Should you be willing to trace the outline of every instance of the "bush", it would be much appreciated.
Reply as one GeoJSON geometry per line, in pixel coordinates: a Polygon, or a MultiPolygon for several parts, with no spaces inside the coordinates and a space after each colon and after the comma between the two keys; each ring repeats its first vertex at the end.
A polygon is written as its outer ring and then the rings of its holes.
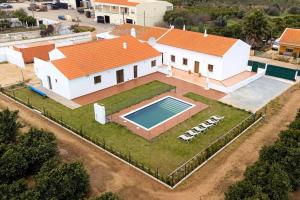
{"type": "Polygon", "coordinates": [[[214,22],[216,26],[221,27],[225,27],[227,25],[227,21],[225,17],[224,16],[220,16],[214,21],[216,22],[214,22]]]}
{"type": "Polygon", "coordinates": [[[107,192],[103,194],[99,197],[94,198],[90,200],[120,200],[120,198],[115,194],[111,192],[107,192]]]}
{"type": "Polygon", "coordinates": [[[16,199],[16,197],[21,195],[22,193],[26,192],[27,189],[26,184],[24,179],[21,179],[17,181],[10,184],[1,184],[0,187],[0,196],[2,200],[5,200],[16,199]]]}
{"type": "Polygon", "coordinates": [[[291,7],[286,11],[290,14],[300,14],[300,7],[298,6],[293,6],[295,7],[291,7]]]}
{"type": "Polygon", "coordinates": [[[19,129],[23,127],[21,123],[17,121],[17,119],[18,111],[10,111],[7,109],[1,112],[0,113],[0,143],[9,144],[9,143],[13,143],[16,141],[16,137],[19,132],[19,129]]]}
{"type": "Polygon", "coordinates": [[[50,171],[46,172],[45,171],[38,174],[37,181],[37,187],[36,189],[39,193],[42,199],[51,199],[66,200],[83,199],[87,194],[89,186],[88,176],[81,163],[76,162],[69,164],[63,164],[62,166],[55,168],[50,171]]]}
{"type": "Polygon", "coordinates": [[[262,188],[259,186],[253,185],[251,182],[247,181],[242,181],[229,187],[228,191],[225,194],[225,200],[234,200],[249,199],[253,198],[254,199],[267,200],[269,199],[267,194],[265,194],[262,192],[262,188]]]}
{"type": "Polygon", "coordinates": [[[19,145],[21,146],[25,149],[24,154],[28,163],[29,167],[29,173],[33,173],[38,171],[46,161],[47,161],[51,158],[57,155],[58,153],[57,145],[55,136],[53,134],[46,132],[42,130],[33,129],[29,129],[31,130],[26,134],[22,135],[20,138],[20,143],[19,145]]]}

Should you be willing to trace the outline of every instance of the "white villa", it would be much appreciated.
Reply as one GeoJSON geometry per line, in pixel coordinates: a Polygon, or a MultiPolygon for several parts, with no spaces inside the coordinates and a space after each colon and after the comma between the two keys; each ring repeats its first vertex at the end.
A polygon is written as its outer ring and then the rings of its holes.
{"type": "Polygon", "coordinates": [[[72,99],[122,83],[157,71],[157,67],[161,65],[161,54],[156,50],[146,43],[142,43],[136,39],[130,36],[123,36],[115,39],[90,42],[58,48],[53,50],[49,53],[50,61],[46,61],[35,58],[34,65],[35,72],[37,76],[41,81],[43,87],[55,93],[68,99],[72,99]]]}
{"type": "Polygon", "coordinates": [[[264,71],[260,68],[257,73],[251,71],[251,67],[247,66],[250,52],[250,46],[241,40],[212,35],[205,33],[199,33],[171,28],[170,29],[154,27],[148,27],[125,24],[118,27],[111,32],[97,35],[98,41],[62,47],[52,50],[49,54],[50,61],[45,61],[35,58],[35,73],[41,81],[43,87],[68,99],[72,99],[92,93],[130,80],[157,72],[164,73],[168,77],[172,77],[186,81],[207,89],[212,89],[226,93],[232,92],[239,88],[244,86],[264,75],[264,71]]]}
{"type": "Polygon", "coordinates": [[[158,23],[163,21],[163,17],[166,11],[173,10],[173,5],[169,2],[157,0],[94,0],[95,20],[99,23],[103,23],[114,24],[118,25],[127,23],[141,25],[149,26],[153,26],[158,23]]]}

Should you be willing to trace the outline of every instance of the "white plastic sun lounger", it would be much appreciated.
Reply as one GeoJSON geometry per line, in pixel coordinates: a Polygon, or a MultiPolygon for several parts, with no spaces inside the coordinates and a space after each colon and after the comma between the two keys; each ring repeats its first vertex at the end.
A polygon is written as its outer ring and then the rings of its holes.
{"type": "Polygon", "coordinates": [[[187,130],[189,131],[185,132],[185,136],[187,134],[192,136],[196,136],[200,133],[199,132],[195,132],[192,130],[187,130]]]}
{"type": "Polygon", "coordinates": [[[200,133],[206,130],[206,128],[205,128],[201,126],[202,127],[196,126],[192,128],[194,129],[194,130],[200,133]]]}
{"type": "Polygon", "coordinates": [[[224,119],[224,116],[220,116],[217,115],[210,117],[215,120],[219,120],[217,121],[224,119]]]}
{"type": "Polygon", "coordinates": [[[210,124],[204,123],[202,123],[198,125],[201,126],[207,129],[208,128],[209,128],[214,125],[210,124]]]}
{"type": "Polygon", "coordinates": [[[182,135],[181,135],[177,138],[180,139],[181,139],[185,141],[190,141],[195,137],[190,135],[184,134],[182,135]]]}
{"type": "Polygon", "coordinates": [[[214,121],[210,119],[206,120],[207,123],[214,125],[218,123],[218,121],[214,121]]]}

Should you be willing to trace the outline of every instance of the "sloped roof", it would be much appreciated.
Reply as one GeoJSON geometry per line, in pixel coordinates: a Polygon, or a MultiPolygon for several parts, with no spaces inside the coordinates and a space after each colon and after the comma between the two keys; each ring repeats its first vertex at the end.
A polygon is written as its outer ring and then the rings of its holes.
{"type": "Polygon", "coordinates": [[[171,30],[157,41],[158,43],[170,46],[188,50],[221,57],[238,41],[238,39],[230,38],[219,36],[209,34],[205,37],[203,33],[187,31],[176,29],[172,29],[174,30],[171,30]]]}
{"type": "Polygon", "coordinates": [[[106,3],[111,4],[122,5],[131,6],[135,6],[139,4],[141,4],[137,1],[123,0],[96,0],[93,2],[106,3]]]}
{"type": "Polygon", "coordinates": [[[160,56],[160,52],[159,52],[146,43],[142,43],[136,39],[130,36],[124,36],[118,38],[106,40],[102,40],[69,46],[58,48],[65,56],[65,58],[60,59],[52,61],[53,65],[69,79],[74,79],[80,77],[85,76],[110,69],[123,66],[141,61],[159,56],[160,56]],[[127,44],[127,48],[125,50],[123,47],[124,42],[127,44]]]}
{"type": "Polygon", "coordinates": [[[284,44],[288,44],[298,46],[300,46],[300,29],[295,29],[287,28],[281,36],[279,42],[280,43],[284,44]]]}
{"type": "Polygon", "coordinates": [[[119,36],[130,35],[131,33],[131,29],[134,28],[136,32],[136,38],[140,40],[147,41],[152,37],[153,38],[157,39],[169,30],[167,28],[155,27],[149,27],[137,25],[129,24],[124,24],[116,27],[111,33],[114,35],[119,36]]]}

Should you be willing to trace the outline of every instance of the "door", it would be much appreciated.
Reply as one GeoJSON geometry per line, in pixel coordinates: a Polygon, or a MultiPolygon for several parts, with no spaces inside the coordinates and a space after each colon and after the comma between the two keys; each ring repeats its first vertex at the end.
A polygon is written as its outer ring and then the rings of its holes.
{"type": "Polygon", "coordinates": [[[138,72],[137,65],[135,65],[134,68],[134,78],[137,78],[138,76],[138,72]]]}
{"type": "Polygon", "coordinates": [[[111,24],[110,23],[110,16],[105,16],[105,23],[111,24]]]}
{"type": "Polygon", "coordinates": [[[126,23],[131,24],[133,24],[133,20],[132,19],[128,19],[127,17],[126,22],[126,23]]]}
{"type": "Polygon", "coordinates": [[[103,16],[97,16],[97,22],[100,23],[105,23],[104,18],[103,16]]]}
{"type": "Polygon", "coordinates": [[[47,76],[49,89],[52,90],[52,88],[51,77],[49,76],[47,76]]]}
{"type": "Polygon", "coordinates": [[[194,66],[194,73],[199,73],[199,69],[200,63],[197,61],[195,61],[194,66]]]}
{"type": "Polygon", "coordinates": [[[117,84],[124,82],[124,70],[123,69],[121,70],[116,71],[117,84]]]}

